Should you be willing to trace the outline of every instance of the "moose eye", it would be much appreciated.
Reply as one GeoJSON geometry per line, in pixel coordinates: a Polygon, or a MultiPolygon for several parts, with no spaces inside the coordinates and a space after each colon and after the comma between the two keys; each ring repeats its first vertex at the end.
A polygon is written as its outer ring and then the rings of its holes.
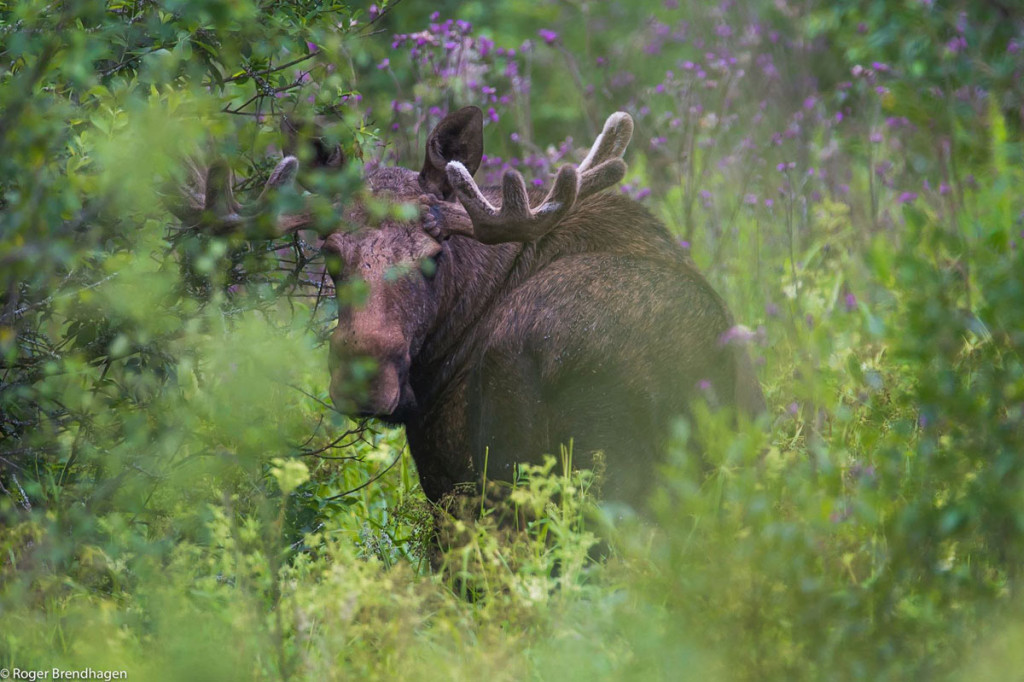
{"type": "Polygon", "coordinates": [[[435,275],[437,271],[437,262],[441,256],[440,251],[438,254],[432,257],[426,257],[420,260],[419,265],[422,274],[428,279],[432,279],[435,275]]]}
{"type": "Polygon", "coordinates": [[[337,281],[343,277],[343,263],[340,255],[328,251],[325,255],[325,263],[327,271],[332,280],[337,281]]]}

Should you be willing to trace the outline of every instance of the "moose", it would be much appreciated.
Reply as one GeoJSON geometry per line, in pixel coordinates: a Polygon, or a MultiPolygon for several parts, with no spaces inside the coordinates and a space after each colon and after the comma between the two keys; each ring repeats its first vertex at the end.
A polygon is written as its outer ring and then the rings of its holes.
{"type": "MultiPolygon", "coordinates": [[[[464,484],[513,479],[518,464],[533,463],[571,443],[576,465],[591,469],[602,458],[602,497],[642,508],[673,420],[690,415],[698,400],[753,417],[764,410],[764,399],[745,347],[728,341],[735,323],[726,306],[666,228],[639,203],[618,192],[605,192],[625,176],[623,156],[633,131],[633,121],[625,112],[612,115],[583,162],[560,167],[549,191],[529,188],[518,171],[507,170],[499,187],[479,188],[473,179],[483,156],[483,116],[479,108],[467,107],[446,115],[429,135],[421,171],[381,166],[367,171],[364,182],[374,197],[419,205],[419,217],[409,220],[387,218],[371,225],[364,207],[355,202],[342,208],[345,223],[321,242],[337,286],[359,277],[369,290],[364,303],[342,306],[330,340],[331,398],[340,411],[404,426],[424,493],[436,503],[464,484]],[[352,394],[351,359],[360,357],[375,360],[376,374],[363,394],[352,394]]],[[[241,229],[266,209],[243,209],[232,194],[230,171],[217,164],[200,178],[180,218],[222,232],[241,229]]],[[[277,165],[266,185],[265,195],[294,181],[300,162],[290,154],[277,165]]],[[[309,226],[314,218],[301,213],[272,216],[279,234],[309,226]]],[[[335,168],[345,161],[317,137],[313,164],[335,168]]]]}

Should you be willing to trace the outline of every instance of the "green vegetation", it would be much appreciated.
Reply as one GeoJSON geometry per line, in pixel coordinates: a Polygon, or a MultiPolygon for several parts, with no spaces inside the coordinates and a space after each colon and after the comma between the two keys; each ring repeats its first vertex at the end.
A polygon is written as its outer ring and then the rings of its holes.
{"type": "MultiPolygon", "coordinates": [[[[47,2],[0,3],[0,668],[126,670],[134,680],[269,679],[638,679],[1003,679],[1017,676],[1023,633],[1018,569],[1024,564],[1024,219],[1022,148],[1024,13],[1008,1],[925,0],[602,3],[443,2],[427,10],[407,2],[360,7],[303,0],[47,2]],[[262,185],[280,152],[280,115],[322,115],[351,162],[339,173],[306,173],[301,180],[339,203],[359,190],[360,161],[418,166],[425,135],[444,112],[469,103],[487,112],[485,183],[512,165],[538,180],[588,146],[608,113],[625,109],[637,122],[624,189],[664,219],[752,334],[751,347],[772,414],[740,434],[709,415],[702,427],[717,432],[707,472],[694,462],[682,422],[651,496],[653,524],[612,505],[591,509],[588,472],[568,472],[560,458],[524,476],[512,499],[535,519],[513,534],[484,510],[434,572],[426,559],[431,516],[400,432],[350,421],[328,409],[325,339],[335,312],[313,235],[256,242],[184,231],[165,206],[184,179],[184,155],[227,159],[240,179],[239,195],[262,185]],[[608,562],[586,560],[599,528],[613,549],[608,562]]],[[[336,207],[324,200],[322,224],[334,225],[336,207]]]]}

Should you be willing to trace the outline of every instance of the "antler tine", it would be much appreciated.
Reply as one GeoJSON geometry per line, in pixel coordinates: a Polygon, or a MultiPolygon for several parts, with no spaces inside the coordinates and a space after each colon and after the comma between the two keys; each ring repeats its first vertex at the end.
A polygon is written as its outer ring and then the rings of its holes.
{"type": "Polygon", "coordinates": [[[282,161],[278,163],[268,179],[258,200],[261,203],[265,201],[269,193],[277,189],[291,185],[294,181],[297,175],[299,167],[299,160],[294,156],[286,156],[282,161]]]}
{"type": "Polygon", "coordinates": [[[206,171],[199,167],[191,157],[186,157],[185,162],[187,169],[187,178],[185,184],[179,186],[171,180],[162,187],[161,194],[163,202],[169,211],[179,219],[183,224],[190,225],[198,222],[204,209],[205,204],[206,184],[207,175],[206,171]]]}
{"type": "Polygon", "coordinates": [[[617,183],[624,177],[627,167],[622,156],[631,139],[633,131],[633,121],[629,114],[622,112],[617,112],[608,117],[601,133],[595,141],[587,156],[579,166],[581,184],[578,199],[583,199],[617,183]]]}
{"type": "Polygon", "coordinates": [[[208,169],[205,186],[205,193],[201,223],[215,234],[225,234],[235,231],[244,224],[245,220],[240,213],[241,207],[235,198],[233,192],[233,173],[225,160],[218,160],[208,169]]]}
{"type": "Polygon", "coordinates": [[[311,215],[277,215],[274,234],[269,235],[259,220],[271,207],[270,197],[274,191],[289,185],[294,181],[299,167],[298,159],[288,155],[275,167],[256,202],[251,207],[243,207],[236,199],[233,192],[233,173],[225,160],[215,161],[205,172],[189,158],[188,163],[191,179],[190,185],[181,188],[185,205],[169,206],[170,210],[187,226],[196,226],[217,236],[240,231],[252,238],[278,235],[304,227],[311,222],[311,215]]]}
{"type": "Polygon", "coordinates": [[[579,186],[579,180],[576,168],[570,165],[560,168],[554,184],[546,197],[537,208],[531,209],[525,180],[516,170],[505,171],[502,183],[502,203],[500,208],[493,206],[483,194],[464,165],[454,160],[447,164],[447,176],[473,225],[473,236],[480,242],[492,244],[514,241],[533,241],[546,233],[563,219],[575,204],[579,186]]]}
{"type": "Polygon", "coordinates": [[[579,170],[584,173],[608,160],[615,158],[621,158],[631,139],[633,131],[633,121],[629,114],[622,112],[616,112],[609,116],[606,121],[601,134],[599,134],[587,156],[579,166],[579,170]]]}

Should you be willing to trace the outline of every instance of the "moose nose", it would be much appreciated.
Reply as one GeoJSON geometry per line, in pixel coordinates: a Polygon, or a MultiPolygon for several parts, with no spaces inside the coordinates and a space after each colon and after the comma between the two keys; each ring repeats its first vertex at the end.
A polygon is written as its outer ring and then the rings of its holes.
{"type": "Polygon", "coordinates": [[[391,415],[398,406],[408,374],[411,360],[407,349],[388,342],[394,340],[388,335],[368,335],[364,337],[343,328],[338,328],[331,334],[329,362],[331,377],[330,393],[336,409],[344,413],[381,416],[391,415]],[[371,372],[366,372],[366,360],[372,361],[376,368],[371,372]]]}

